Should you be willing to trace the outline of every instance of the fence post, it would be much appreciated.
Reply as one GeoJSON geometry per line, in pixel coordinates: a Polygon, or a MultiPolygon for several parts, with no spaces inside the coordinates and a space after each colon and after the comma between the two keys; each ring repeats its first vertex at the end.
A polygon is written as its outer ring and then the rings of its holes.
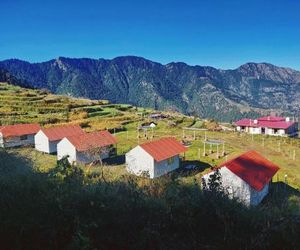
{"type": "Polygon", "coordinates": [[[296,150],[294,150],[293,153],[293,159],[295,162],[296,154],[296,150]]]}

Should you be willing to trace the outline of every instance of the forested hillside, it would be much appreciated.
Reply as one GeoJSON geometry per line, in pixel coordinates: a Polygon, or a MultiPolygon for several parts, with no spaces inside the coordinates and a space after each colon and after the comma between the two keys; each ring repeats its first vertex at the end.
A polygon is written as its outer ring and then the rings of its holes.
{"type": "Polygon", "coordinates": [[[45,88],[55,93],[71,95],[77,97],[84,97],[94,99],[107,99],[115,103],[126,103],[149,108],[168,110],[176,110],[183,113],[197,115],[203,118],[212,118],[223,121],[232,121],[242,117],[254,117],[261,113],[268,114],[272,112],[278,114],[286,114],[299,116],[300,104],[300,72],[287,68],[278,67],[265,63],[248,63],[234,70],[221,70],[210,67],[190,66],[184,63],[170,63],[165,65],[147,60],[143,58],[129,56],[127,57],[118,57],[112,60],[98,59],[71,59],[62,57],[42,63],[30,63],[18,60],[8,60],[0,62],[0,67],[6,70],[19,79],[25,80],[34,88],[45,88]]]}

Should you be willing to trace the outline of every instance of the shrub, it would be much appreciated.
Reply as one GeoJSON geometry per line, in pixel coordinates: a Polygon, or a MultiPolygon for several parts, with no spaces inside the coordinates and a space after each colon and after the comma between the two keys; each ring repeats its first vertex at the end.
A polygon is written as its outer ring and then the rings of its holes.
{"type": "Polygon", "coordinates": [[[198,249],[206,248],[214,249],[299,249],[300,220],[297,214],[292,213],[283,205],[286,201],[281,199],[280,205],[273,205],[271,210],[267,204],[254,208],[247,208],[233,200],[229,200],[224,196],[217,196],[201,191],[199,180],[195,179],[194,183],[188,185],[180,183],[173,174],[152,180],[132,176],[124,175],[116,181],[108,181],[103,175],[91,176],[86,176],[80,167],[69,164],[67,158],[62,159],[48,175],[35,172],[28,166],[28,162],[19,158],[9,158],[6,152],[0,150],[1,167],[0,172],[0,189],[6,191],[0,193],[1,204],[0,209],[0,240],[2,249],[17,249],[21,247],[29,249],[71,249],[77,247],[91,249],[198,249]],[[96,176],[98,182],[93,181],[96,176]]]}

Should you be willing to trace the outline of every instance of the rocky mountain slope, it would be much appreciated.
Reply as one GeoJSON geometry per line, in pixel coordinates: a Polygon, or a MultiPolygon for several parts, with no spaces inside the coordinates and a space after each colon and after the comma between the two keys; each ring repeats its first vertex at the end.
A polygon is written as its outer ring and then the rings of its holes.
{"type": "Polygon", "coordinates": [[[237,119],[244,116],[255,116],[259,113],[267,113],[274,112],[279,114],[286,113],[300,117],[300,72],[287,68],[278,67],[265,63],[248,63],[234,70],[222,70],[211,67],[191,66],[184,63],[171,63],[164,65],[140,57],[126,56],[110,60],[102,59],[71,59],[62,57],[42,63],[31,63],[14,59],[0,62],[0,68],[7,70],[10,74],[36,88],[46,88],[55,93],[66,94],[78,97],[85,97],[93,99],[107,99],[113,102],[130,104],[158,109],[165,109],[175,110],[189,114],[195,114],[202,117],[228,121],[237,119]]]}
{"type": "Polygon", "coordinates": [[[6,70],[0,68],[0,82],[6,82],[13,85],[17,85],[23,87],[31,87],[30,83],[29,85],[25,80],[22,80],[18,79],[6,70]]]}

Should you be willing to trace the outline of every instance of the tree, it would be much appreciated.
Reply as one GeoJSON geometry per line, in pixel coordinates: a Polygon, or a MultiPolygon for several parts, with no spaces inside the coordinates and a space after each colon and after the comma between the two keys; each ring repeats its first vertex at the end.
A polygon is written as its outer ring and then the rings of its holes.
{"type": "Polygon", "coordinates": [[[213,131],[217,130],[219,126],[217,122],[213,120],[208,120],[210,121],[207,121],[205,125],[207,129],[213,131]]]}
{"type": "Polygon", "coordinates": [[[65,157],[64,157],[60,160],[57,161],[57,165],[56,166],[49,174],[50,177],[54,177],[64,181],[82,181],[84,175],[83,170],[73,164],[71,165],[68,160],[68,156],[67,156],[65,157]]]}
{"type": "Polygon", "coordinates": [[[202,180],[202,186],[204,191],[209,191],[213,192],[217,194],[222,194],[224,193],[224,189],[222,185],[222,177],[220,172],[218,168],[216,168],[213,173],[209,176],[209,178],[207,182],[203,179],[202,180]]]}
{"type": "Polygon", "coordinates": [[[101,166],[103,166],[102,156],[109,153],[110,151],[109,147],[105,146],[106,147],[90,147],[86,154],[92,159],[92,165],[96,163],[100,163],[101,166]]]}
{"type": "MultiPolygon", "coordinates": [[[[89,168],[93,165],[99,163],[100,163],[101,169],[101,177],[104,182],[106,182],[106,180],[104,176],[103,163],[102,156],[109,153],[110,151],[110,147],[104,146],[106,147],[92,147],[87,151],[87,155],[92,159],[94,160],[89,164],[89,168]]],[[[89,172],[89,169],[88,170],[89,172]]]]}

